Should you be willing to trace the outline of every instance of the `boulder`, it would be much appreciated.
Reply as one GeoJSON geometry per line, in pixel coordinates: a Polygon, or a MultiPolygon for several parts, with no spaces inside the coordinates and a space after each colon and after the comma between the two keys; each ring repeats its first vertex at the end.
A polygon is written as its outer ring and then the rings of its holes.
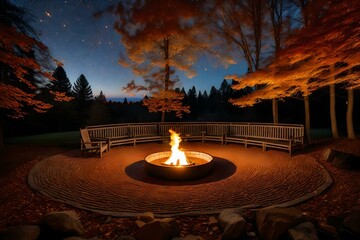
{"type": "Polygon", "coordinates": [[[150,235],[152,240],[171,240],[171,239],[180,235],[180,230],[178,224],[174,221],[167,222],[163,221],[154,221],[144,225],[144,226],[140,228],[135,232],[134,237],[137,240],[148,240],[150,235]]]}
{"type": "Polygon", "coordinates": [[[339,231],[343,224],[345,217],[346,216],[339,215],[335,216],[331,215],[329,216],[327,216],[326,220],[327,224],[334,227],[339,231]]]}
{"type": "Polygon", "coordinates": [[[244,234],[245,230],[246,221],[245,220],[242,216],[241,214],[241,210],[235,209],[226,209],[222,211],[221,211],[218,217],[218,219],[219,223],[223,230],[222,239],[225,240],[239,239],[244,234]]]}
{"type": "Polygon", "coordinates": [[[317,235],[316,230],[313,224],[314,223],[312,223],[308,221],[300,224],[288,230],[288,234],[291,240],[317,240],[319,239],[317,235]]]}
{"type": "Polygon", "coordinates": [[[9,240],[35,240],[39,237],[40,233],[40,228],[37,226],[27,225],[23,225],[25,226],[18,226],[12,227],[5,231],[0,234],[0,239],[9,240]]]}
{"type": "Polygon", "coordinates": [[[218,221],[214,216],[210,216],[209,219],[209,225],[218,224],[218,221]]]}
{"type": "Polygon", "coordinates": [[[77,214],[73,211],[65,211],[61,212],[53,212],[46,215],[40,220],[39,225],[41,229],[41,234],[43,238],[50,239],[60,239],[73,236],[82,236],[85,231],[78,218],[77,214]]]}
{"type": "Polygon", "coordinates": [[[138,220],[135,220],[135,222],[138,227],[139,228],[143,227],[146,223],[142,221],[138,220]]]}
{"type": "Polygon", "coordinates": [[[340,152],[340,153],[335,155],[333,162],[332,160],[332,165],[340,169],[347,170],[360,170],[360,157],[350,153],[340,152]]]}
{"type": "Polygon", "coordinates": [[[353,232],[359,235],[360,235],[360,208],[358,208],[349,212],[349,213],[345,218],[343,223],[343,227],[348,229],[353,232]]]}
{"type": "Polygon", "coordinates": [[[327,148],[324,150],[323,151],[321,155],[322,160],[326,161],[327,162],[332,162],[334,160],[335,154],[336,156],[339,152],[331,148],[327,148]]]}
{"type": "Polygon", "coordinates": [[[262,239],[267,240],[275,240],[279,239],[285,235],[290,228],[304,222],[305,218],[301,212],[295,208],[265,208],[258,211],[256,215],[256,220],[259,234],[262,239]]]}
{"type": "Polygon", "coordinates": [[[155,218],[153,213],[151,212],[143,212],[145,213],[141,213],[136,216],[137,219],[143,222],[148,223],[154,221],[155,218]]]}

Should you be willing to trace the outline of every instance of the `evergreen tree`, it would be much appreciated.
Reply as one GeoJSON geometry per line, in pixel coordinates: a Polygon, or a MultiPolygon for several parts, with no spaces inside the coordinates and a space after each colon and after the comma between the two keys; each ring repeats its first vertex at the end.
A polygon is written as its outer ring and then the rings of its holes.
{"type": "Polygon", "coordinates": [[[223,102],[227,102],[228,100],[231,96],[233,91],[232,90],[231,86],[228,82],[228,81],[224,79],[220,86],[219,90],[220,96],[221,94],[221,98],[223,102]]]}
{"type": "Polygon", "coordinates": [[[85,76],[82,73],[75,83],[73,89],[73,94],[76,102],[77,102],[80,104],[85,104],[93,100],[93,96],[91,87],[85,76]]]}
{"type": "Polygon", "coordinates": [[[103,93],[101,90],[99,95],[95,97],[95,101],[99,103],[107,103],[107,100],[104,93],[103,93]]]}
{"type": "Polygon", "coordinates": [[[67,95],[71,95],[71,84],[63,67],[59,65],[55,70],[52,76],[54,77],[54,81],[53,79],[51,88],[52,90],[65,93],[67,95]]]}
{"type": "Polygon", "coordinates": [[[207,100],[209,97],[207,92],[206,89],[203,93],[202,98],[203,96],[203,99],[207,100]]]}
{"type": "Polygon", "coordinates": [[[188,94],[187,94],[189,101],[190,104],[194,104],[196,102],[197,98],[197,92],[195,86],[192,87],[192,88],[188,90],[188,94]]]}

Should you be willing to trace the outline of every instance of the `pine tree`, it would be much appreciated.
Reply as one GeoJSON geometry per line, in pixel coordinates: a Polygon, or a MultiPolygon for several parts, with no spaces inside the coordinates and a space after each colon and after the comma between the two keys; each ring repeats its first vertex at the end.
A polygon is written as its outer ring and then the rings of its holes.
{"type": "Polygon", "coordinates": [[[66,95],[70,95],[71,93],[71,84],[63,67],[59,65],[55,70],[53,74],[54,80],[53,79],[51,88],[52,90],[65,93],[66,95]]]}
{"type": "Polygon", "coordinates": [[[75,83],[73,89],[73,94],[76,102],[77,102],[80,104],[84,104],[93,100],[93,96],[91,87],[85,76],[82,73],[75,83]]]}
{"type": "Polygon", "coordinates": [[[99,103],[107,103],[107,100],[104,93],[103,93],[101,90],[99,95],[95,97],[95,101],[99,103]]]}

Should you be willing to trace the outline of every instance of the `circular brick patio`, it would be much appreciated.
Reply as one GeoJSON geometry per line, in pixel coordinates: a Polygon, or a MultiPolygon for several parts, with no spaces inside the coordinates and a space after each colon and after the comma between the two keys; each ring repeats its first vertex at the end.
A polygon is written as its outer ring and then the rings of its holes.
{"type": "Polygon", "coordinates": [[[249,205],[260,207],[279,204],[286,206],[306,200],[320,193],[331,184],[331,179],[327,171],[313,158],[305,154],[301,154],[290,158],[287,153],[279,151],[268,151],[264,152],[259,148],[245,148],[240,145],[233,144],[221,146],[215,143],[185,143],[181,146],[187,150],[195,150],[209,153],[214,157],[215,168],[212,174],[204,179],[184,182],[175,182],[160,180],[149,176],[144,173],[144,164],[143,160],[148,154],[158,151],[164,151],[169,149],[168,144],[160,144],[152,143],[112,148],[102,159],[94,157],[82,157],[79,151],[75,151],[50,157],[37,163],[30,172],[28,178],[29,185],[34,189],[56,200],[64,202],[80,208],[115,216],[132,216],[140,212],[150,211],[160,216],[172,216],[184,214],[193,214],[216,213],[225,208],[243,207],[249,205]]]}

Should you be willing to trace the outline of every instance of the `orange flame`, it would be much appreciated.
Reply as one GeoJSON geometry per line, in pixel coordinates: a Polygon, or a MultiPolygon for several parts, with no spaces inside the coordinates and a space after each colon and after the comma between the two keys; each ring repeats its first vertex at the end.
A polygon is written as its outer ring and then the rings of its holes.
{"type": "Polygon", "coordinates": [[[184,152],[179,149],[179,145],[181,141],[181,139],[178,133],[177,133],[171,129],[169,131],[171,135],[171,140],[170,145],[172,146],[171,149],[172,153],[170,157],[164,164],[178,166],[182,166],[189,165],[189,162],[186,157],[184,152]]]}

